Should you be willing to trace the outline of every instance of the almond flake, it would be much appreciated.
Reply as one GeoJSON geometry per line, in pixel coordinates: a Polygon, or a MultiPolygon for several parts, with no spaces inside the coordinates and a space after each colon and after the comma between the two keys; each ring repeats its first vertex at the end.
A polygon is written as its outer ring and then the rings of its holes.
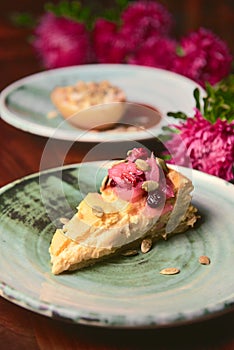
{"type": "Polygon", "coordinates": [[[177,268],[173,267],[168,267],[170,268],[165,268],[160,271],[160,274],[167,275],[172,275],[177,274],[181,271],[177,268]]]}
{"type": "Polygon", "coordinates": [[[202,256],[199,257],[199,263],[203,265],[209,265],[210,263],[210,258],[207,256],[202,255],[202,256]]]}
{"type": "Polygon", "coordinates": [[[92,213],[97,217],[102,217],[104,214],[102,207],[97,206],[93,206],[92,209],[92,213]]]}
{"type": "Polygon", "coordinates": [[[138,254],[138,251],[136,250],[128,250],[124,252],[120,255],[122,255],[127,257],[131,256],[134,256],[138,254]]]}
{"type": "Polygon", "coordinates": [[[149,252],[150,248],[151,250],[152,244],[152,239],[150,238],[147,238],[143,239],[143,240],[141,244],[141,252],[144,254],[148,252],[149,252]]]}
{"type": "Polygon", "coordinates": [[[143,182],[141,187],[143,187],[141,188],[147,192],[152,192],[156,190],[159,186],[159,183],[155,181],[151,180],[148,180],[143,182]]]}
{"type": "Polygon", "coordinates": [[[139,170],[145,171],[149,171],[150,170],[150,166],[149,165],[145,160],[141,159],[137,159],[135,162],[136,166],[139,170]]]}
{"type": "Polygon", "coordinates": [[[159,166],[160,166],[167,174],[169,170],[166,163],[163,159],[156,157],[156,160],[159,166]]]}
{"type": "Polygon", "coordinates": [[[62,217],[59,219],[61,223],[65,225],[66,224],[69,222],[69,219],[64,217],[62,217]]]}
{"type": "Polygon", "coordinates": [[[52,119],[57,117],[58,116],[58,112],[55,110],[51,110],[53,111],[48,112],[47,117],[48,119],[52,119]]]}

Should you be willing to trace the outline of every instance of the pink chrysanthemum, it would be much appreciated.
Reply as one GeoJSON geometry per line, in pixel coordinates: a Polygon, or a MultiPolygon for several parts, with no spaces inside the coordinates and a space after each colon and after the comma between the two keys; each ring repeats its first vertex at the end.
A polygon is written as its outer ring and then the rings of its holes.
{"type": "Polygon", "coordinates": [[[173,157],[171,163],[183,165],[186,157],[190,158],[191,163],[193,168],[224,179],[228,181],[234,177],[233,173],[234,157],[234,121],[228,123],[227,121],[218,119],[214,124],[204,118],[200,111],[196,110],[194,118],[189,118],[184,122],[174,127],[180,131],[179,134],[174,134],[171,140],[166,142],[166,146],[170,153],[173,157]],[[186,150],[186,154],[184,154],[184,146],[186,150]]]}
{"type": "Polygon", "coordinates": [[[165,7],[159,3],[151,1],[140,1],[129,4],[128,6],[122,13],[121,19],[122,19],[121,35],[127,39],[132,47],[130,48],[134,49],[141,44],[145,40],[150,37],[155,36],[161,35],[165,36],[169,33],[172,26],[172,17],[165,7]]]}
{"type": "Polygon", "coordinates": [[[167,62],[169,61],[160,55],[166,54],[170,58],[170,54],[175,48],[172,40],[166,39],[165,36],[170,30],[172,23],[171,15],[167,11],[162,5],[151,1],[148,2],[141,1],[130,4],[123,12],[121,17],[122,21],[120,27],[114,23],[104,19],[98,19],[95,24],[93,32],[93,40],[96,57],[98,62],[103,63],[137,63],[152,66],[156,66],[164,68],[167,64],[162,65],[162,61],[167,62]],[[158,54],[151,60],[150,50],[155,49],[156,41],[159,45],[157,49],[158,54]],[[164,36],[159,43],[162,34],[164,36]]]}
{"type": "Polygon", "coordinates": [[[199,30],[188,35],[181,40],[181,55],[176,58],[174,70],[175,71],[194,80],[203,86],[208,82],[213,85],[221,80],[230,73],[231,69],[232,57],[225,42],[208,30],[201,27],[199,30]]]}
{"type": "Polygon", "coordinates": [[[176,50],[177,42],[169,38],[163,37],[155,36],[149,38],[144,42],[139,50],[128,58],[127,63],[136,64],[155,67],[163,69],[172,70],[176,56],[176,50]]]}
{"type": "Polygon", "coordinates": [[[127,41],[122,38],[118,31],[116,24],[110,21],[103,19],[98,19],[94,25],[93,34],[93,43],[96,60],[100,63],[123,63],[127,54],[129,50],[127,41]]]}
{"type": "Polygon", "coordinates": [[[41,18],[40,22],[35,31],[35,38],[33,45],[35,49],[42,61],[43,65],[47,68],[54,68],[87,63],[90,58],[90,44],[89,35],[84,24],[75,21],[64,17],[57,17],[51,13],[47,13],[41,18]]]}

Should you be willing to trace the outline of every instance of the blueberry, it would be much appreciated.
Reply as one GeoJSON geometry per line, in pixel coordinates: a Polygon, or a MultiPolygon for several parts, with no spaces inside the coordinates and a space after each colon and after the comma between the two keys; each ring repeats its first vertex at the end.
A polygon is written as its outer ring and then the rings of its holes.
{"type": "Polygon", "coordinates": [[[151,208],[155,208],[160,206],[164,204],[165,198],[165,194],[159,189],[156,190],[151,192],[150,192],[147,197],[147,203],[151,208]]]}
{"type": "Polygon", "coordinates": [[[117,184],[116,183],[112,178],[110,182],[110,187],[116,187],[117,184]]]}

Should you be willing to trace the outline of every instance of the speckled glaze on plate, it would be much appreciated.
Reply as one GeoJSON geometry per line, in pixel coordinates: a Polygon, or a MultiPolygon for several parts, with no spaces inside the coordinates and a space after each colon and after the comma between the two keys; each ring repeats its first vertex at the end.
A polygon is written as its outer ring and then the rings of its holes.
{"type": "Polygon", "coordinates": [[[195,229],[174,237],[167,241],[158,242],[149,253],[130,257],[116,257],[80,271],[53,276],[50,271],[49,244],[60,217],[71,216],[82,197],[85,188],[88,193],[95,172],[98,187],[106,169],[99,170],[100,162],[88,163],[84,172],[80,172],[80,165],[69,166],[30,176],[3,187],[0,194],[1,217],[0,226],[0,295],[14,303],[41,314],[75,323],[111,327],[153,327],[177,325],[213,316],[232,308],[234,304],[234,282],[233,277],[234,255],[233,214],[234,200],[234,186],[220,179],[199,172],[177,167],[180,171],[191,178],[195,186],[193,202],[199,209],[202,219],[195,229]],[[160,275],[159,271],[164,267],[179,267],[181,273],[171,276],[160,275]],[[209,255],[212,264],[206,266],[199,264],[198,259],[200,255],[209,255]],[[46,205],[43,198],[42,183],[48,194],[46,205]],[[65,198],[68,204],[69,212],[63,202],[65,198]],[[62,196],[59,188],[63,190],[65,197],[62,196]]]}
{"type": "MultiPolygon", "coordinates": [[[[18,128],[31,133],[52,138],[83,142],[119,141],[124,140],[138,140],[149,139],[159,135],[161,130],[162,126],[168,124],[166,114],[170,111],[183,111],[189,115],[193,114],[193,109],[195,106],[193,95],[193,91],[198,85],[193,81],[185,77],[172,72],[160,69],[139,66],[118,64],[94,64],[62,68],[50,70],[29,76],[18,81],[12,84],[3,90],[0,97],[0,109],[2,118],[7,122],[18,128]],[[55,118],[48,118],[48,113],[55,110],[50,98],[51,91],[57,86],[74,85],[78,80],[93,81],[109,80],[113,84],[118,86],[124,90],[127,96],[127,101],[141,103],[157,108],[161,112],[162,118],[160,122],[146,130],[141,130],[125,132],[102,131],[98,132],[86,131],[74,127],[64,120],[60,114],[55,118]]],[[[130,120],[132,125],[137,124],[137,119],[130,120]]],[[[202,93],[203,89],[199,86],[202,93]]],[[[170,118],[170,122],[174,119],[170,118]]]]}

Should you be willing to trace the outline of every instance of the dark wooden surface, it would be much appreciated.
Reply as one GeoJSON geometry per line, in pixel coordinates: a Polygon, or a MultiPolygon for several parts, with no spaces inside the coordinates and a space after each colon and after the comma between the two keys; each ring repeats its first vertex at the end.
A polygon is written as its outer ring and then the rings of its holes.
{"type": "MultiPolygon", "coordinates": [[[[138,331],[134,330],[114,330],[68,324],[42,316],[17,306],[0,297],[0,349],[17,350],[35,350],[40,349],[44,350],[63,349],[111,350],[154,349],[194,349],[198,350],[207,349],[234,350],[234,311],[189,325],[170,328],[138,331]]],[[[38,171],[43,150],[47,142],[47,138],[33,135],[17,129],[0,120],[0,159],[1,163],[0,184],[2,186],[18,178],[38,171]]],[[[1,43],[0,56],[0,89],[20,78],[39,71],[42,69],[36,59],[26,39],[30,31],[14,28],[3,16],[1,11],[0,34],[1,43]]],[[[83,143],[72,147],[65,160],[66,164],[80,162],[87,153],[94,145],[83,143]]],[[[54,144],[48,156],[48,167],[52,167],[62,163],[64,141],[57,140],[54,144]]],[[[36,1],[19,1],[15,5],[24,10],[33,3],[43,3],[36,1]]],[[[13,4],[9,5],[4,1],[5,10],[14,9],[13,4]]],[[[40,5],[35,5],[36,11],[40,11],[40,5]]]]}

